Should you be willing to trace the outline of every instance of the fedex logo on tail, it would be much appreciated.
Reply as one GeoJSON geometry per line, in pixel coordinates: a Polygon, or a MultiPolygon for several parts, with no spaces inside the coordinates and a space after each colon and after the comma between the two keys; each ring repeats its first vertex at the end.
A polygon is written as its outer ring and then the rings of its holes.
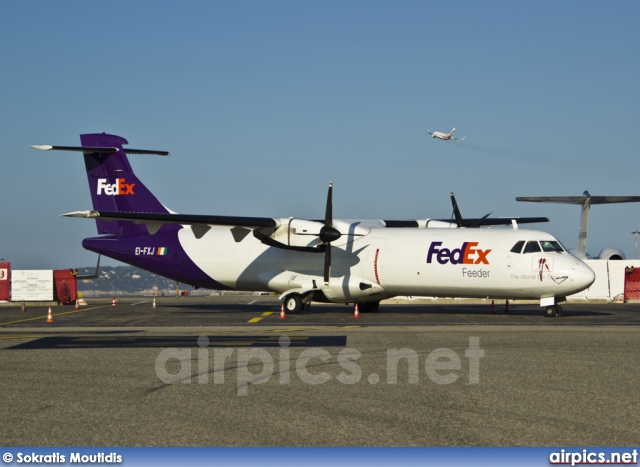
{"type": "Polygon", "coordinates": [[[104,194],[112,196],[119,195],[134,195],[134,189],[135,183],[127,184],[125,178],[118,178],[114,184],[106,183],[109,181],[106,179],[98,179],[97,190],[97,194],[100,195],[104,194]]]}
{"type": "Polygon", "coordinates": [[[426,262],[431,264],[434,256],[439,264],[489,264],[487,256],[492,250],[490,249],[484,250],[477,248],[479,242],[464,242],[461,247],[451,250],[447,248],[440,248],[443,242],[432,242],[428,251],[426,262]]]}

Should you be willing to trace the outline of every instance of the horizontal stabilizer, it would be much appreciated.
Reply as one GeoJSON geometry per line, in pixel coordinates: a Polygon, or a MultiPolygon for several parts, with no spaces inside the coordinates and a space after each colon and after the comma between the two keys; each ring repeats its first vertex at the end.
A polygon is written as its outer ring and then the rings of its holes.
{"type": "Polygon", "coordinates": [[[172,155],[167,151],[149,150],[126,148],[125,151],[128,154],[132,154],[153,155],[168,156],[172,155]]]}
{"type": "MultiPolygon", "coordinates": [[[[80,146],[63,146],[41,145],[32,145],[31,148],[42,150],[53,150],[77,152],[82,152],[88,154],[93,154],[97,153],[104,154],[110,154],[119,151],[119,148],[113,147],[80,146]]],[[[166,151],[131,149],[123,150],[128,154],[144,154],[155,155],[168,156],[171,154],[166,151]]]]}
{"type": "Polygon", "coordinates": [[[561,204],[576,204],[581,205],[588,199],[591,205],[598,204],[626,203],[629,202],[640,202],[640,196],[582,196],[550,196],[528,197],[516,197],[516,201],[533,202],[558,203],[561,204]]]}
{"type": "Polygon", "coordinates": [[[69,151],[73,152],[94,153],[101,153],[108,154],[120,151],[115,147],[99,147],[77,146],[62,146],[40,145],[33,145],[29,147],[40,150],[50,150],[69,151]]]}

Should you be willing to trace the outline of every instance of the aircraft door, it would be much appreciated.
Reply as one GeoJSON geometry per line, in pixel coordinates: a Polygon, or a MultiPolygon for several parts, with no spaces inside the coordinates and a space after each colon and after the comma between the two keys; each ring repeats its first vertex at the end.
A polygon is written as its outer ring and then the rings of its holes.
{"type": "Polygon", "coordinates": [[[368,246],[359,253],[360,263],[362,268],[360,273],[364,279],[365,278],[383,287],[384,287],[384,282],[383,274],[381,274],[381,267],[382,257],[384,253],[384,247],[386,243],[386,239],[373,239],[369,242],[368,246]]]}

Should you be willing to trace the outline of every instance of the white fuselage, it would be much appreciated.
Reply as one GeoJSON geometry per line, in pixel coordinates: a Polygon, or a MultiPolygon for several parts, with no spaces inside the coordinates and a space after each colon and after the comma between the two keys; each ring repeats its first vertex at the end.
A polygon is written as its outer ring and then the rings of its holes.
{"type": "MultiPolygon", "coordinates": [[[[587,288],[596,279],[593,271],[582,261],[566,252],[511,253],[510,249],[519,241],[539,240],[555,241],[554,236],[541,231],[499,228],[487,229],[427,228],[385,228],[360,222],[343,222],[339,229],[344,235],[332,244],[332,271],[328,286],[323,281],[323,254],[299,252],[267,246],[249,234],[237,242],[229,228],[214,227],[198,240],[188,225],[179,231],[179,240],[185,251],[195,264],[214,280],[232,289],[245,290],[268,290],[282,293],[294,290],[321,290],[329,301],[340,302],[377,300],[398,295],[422,295],[426,296],[531,299],[567,296],[587,288]]],[[[318,242],[313,237],[298,235],[302,230],[289,228],[281,235],[290,245],[303,246],[318,242]]]]}

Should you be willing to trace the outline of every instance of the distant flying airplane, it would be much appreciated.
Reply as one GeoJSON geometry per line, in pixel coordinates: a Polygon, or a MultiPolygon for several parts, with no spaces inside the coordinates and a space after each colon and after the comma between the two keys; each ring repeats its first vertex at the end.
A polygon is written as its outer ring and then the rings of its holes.
{"type": "Polygon", "coordinates": [[[437,138],[443,140],[464,140],[465,137],[460,138],[456,138],[453,136],[455,131],[455,128],[453,128],[450,133],[446,134],[441,132],[436,131],[434,132],[430,132],[430,130],[426,131],[431,135],[432,135],[432,138],[437,138]]]}
{"type": "Polygon", "coordinates": [[[288,313],[298,313],[309,308],[311,302],[357,303],[361,311],[376,311],[381,300],[399,295],[539,300],[548,317],[561,314],[560,303],[568,296],[589,287],[595,279],[593,271],[584,263],[564,250],[554,236],[541,231],[519,229],[513,219],[478,219],[465,222],[454,203],[456,221],[422,220],[342,220],[333,218],[332,205],[333,185],[329,186],[324,219],[314,219],[177,214],[165,207],[134,174],[126,154],[147,154],[170,155],[166,152],[122,148],[128,143],[123,137],[104,134],[81,134],[81,147],[36,145],[36,149],[76,151],[83,153],[94,210],[71,212],[63,216],[95,219],[100,236],[83,239],[84,248],[186,284],[213,289],[278,292],[288,313]],[[467,228],[498,224],[512,224],[512,228],[467,228]]]}

